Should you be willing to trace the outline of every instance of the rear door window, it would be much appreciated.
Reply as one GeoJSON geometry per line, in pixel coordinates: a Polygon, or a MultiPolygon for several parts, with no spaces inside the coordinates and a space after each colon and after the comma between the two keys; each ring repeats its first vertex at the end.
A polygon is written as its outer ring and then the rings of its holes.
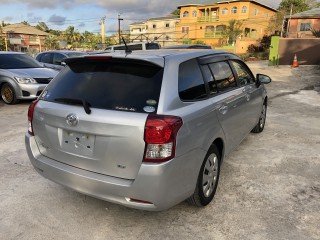
{"type": "Polygon", "coordinates": [[[218,62],[209,64],[209,67],[212,73],[214,78],[219,92],[223,92],[231,90],[237,87],[237,83],[229,64],[227,64],[229,63],[224,61],[222,62],[218,62]]]}
{"type": "Polygon", "coordinates": [[[61,99],[66,98],[71,99],[84,100],[89,103],[92,108],[96,108],[113,110],[137,112],[156,112],[158,104],[163,74],[163,68],[149,63],[136,63],[131,60],[123,61],[109,60],[99,61],[95,60],[91,61],[87,60],[69,63],[69,67],[58,75],[48,86],[47,92],[43,98],[47,101],[60,102],[56,99],[61,99]]]}
{"type": "Polygon", "coordinates": [[[180,99],[184,101],[194,101],[203,99],[207,97],[206,89],[205,86],[203,78],[197,59],[194,59],[187,61],[180,64],[179,68],[178,87],[180,99]]]}

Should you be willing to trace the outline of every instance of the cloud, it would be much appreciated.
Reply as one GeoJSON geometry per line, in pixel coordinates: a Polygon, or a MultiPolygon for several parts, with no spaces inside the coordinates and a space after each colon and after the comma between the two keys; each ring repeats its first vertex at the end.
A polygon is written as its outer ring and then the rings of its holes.
{"type": "Polygon", "coordinates": [[[81,23],[76,27],[81,28],[86,26],[86,24],[82,22],[83,23],[81,23]]]}
{"type": "Polygon", "coordinates": [[[64,17],[53,14],[53,15],[50,16],[48,20],[48,24],[49,23],[53,25],[57,25],[61,26],[65,24],[66,18],[67,17],[64,17]]]}

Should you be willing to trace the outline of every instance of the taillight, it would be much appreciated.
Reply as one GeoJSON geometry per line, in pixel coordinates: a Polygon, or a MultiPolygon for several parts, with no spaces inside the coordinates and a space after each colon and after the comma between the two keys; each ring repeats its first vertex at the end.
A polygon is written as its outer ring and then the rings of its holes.
{"type": "Polygon", "coordinates": [[[35,100],[35,102],[34,100],[30,106],[29,105],[28,114],[28,133],[33,136],[34,135],[32,123],[34,111],[35,108],[37,103],[38,103],[39,100],[35,100]]]}
{"type": "Polygon", "coordinates": [[[167,161],[171,159],[175,156],[176,138],[178,131],[183,124],[183,122],[180,117],[164,115],[149,115],[146,122],[145,128],[144,139],[146,143],[145,153],[144,158],[144,162],[148,162],[159,163],[167,161]]]}

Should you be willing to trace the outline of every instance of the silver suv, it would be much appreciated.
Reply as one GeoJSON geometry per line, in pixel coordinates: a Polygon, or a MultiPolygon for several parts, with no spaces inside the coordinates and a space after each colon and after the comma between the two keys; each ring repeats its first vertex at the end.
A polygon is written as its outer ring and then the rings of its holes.
{"type": "Polygon", "coordinates": [[[134,208],[157,211],[167,209],[186,199],[191,203],[200,206],[206,206],[213,198],[217,187],[222,160],[228,154],[251,132],[260,132],[264,129],[267,105],[267,94],[263,83],[268,83],[272,80],[267,76],[258,74],[256,79],[247,66],[235,55],[226,52],[210,50],[182,51],[172,50],[158,51],[139,51],[129,54],[119,52],[102,55],[94,55],[66,60],[68,66],[50,83],[38,100],[31,105],[28,112],[29,128],[25,138],[27,151],[32,164],[38,173],[51,180],[85,194],[134,208]]]}

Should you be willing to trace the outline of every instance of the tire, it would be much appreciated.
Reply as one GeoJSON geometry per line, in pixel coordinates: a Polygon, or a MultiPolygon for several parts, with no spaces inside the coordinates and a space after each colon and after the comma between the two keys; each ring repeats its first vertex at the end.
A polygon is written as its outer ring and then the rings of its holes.
{"type": "Polygon", "coordinates": [[[15,92],[13,88],[10,84],[6,83],[2,85],[1,90],[1,96],[3,100],[6,104],[15,104],[19,102],[19,101],[16,97],[16,96],[15,92]]]}
{"type": "Polygon", "coordinates": [[[208,205],[212,200],[215,194],[218,184],[220,172],[220,168],[221,158],[218,149],[215,145],[212,145],[209,150],[201,166],[199,174],[195,191],[191,197],[187,201],[191,204],[196,206],[201,207],[208,205]]]}
{"type": "Polygon", "coordinates": [[[252,130],[251,132],[256,133],[260,133],[264,130],[266,118],[267,108],[267,104],[266,99],[263,105],[262,110],[260,115],[259,120],[257,124],[252,130]]]}

